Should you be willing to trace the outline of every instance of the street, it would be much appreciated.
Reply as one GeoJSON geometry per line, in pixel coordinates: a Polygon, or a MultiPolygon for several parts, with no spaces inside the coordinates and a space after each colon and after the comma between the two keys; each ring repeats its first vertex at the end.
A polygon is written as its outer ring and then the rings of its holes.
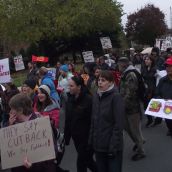
{"type": "MultiPolygon", "coordinates": [[[[146,154],[146,158],[136,162],[131,161],[131,157],[133,154],[132,150],[133,144],[130,139],[126,133],[124,135],[125,140],[124,141],[123,165],[123,172],[171,172],[172,170],[172,162],[171,164],[172,151],[171,147],[172,143],[172,137],[168,136],[166,136],[167,130],[164,122],[160,125],[155,127],[145,128],[143,125],[143,136],[144,136],[146,140],[145,147],[146,154]]],[[[66,152],[63,160],[61,166],[62,167],[71,171],[69,172],[76,172],[76,153],[73,144],[70,145],[70,146],[66,148],[66,152]]]]}

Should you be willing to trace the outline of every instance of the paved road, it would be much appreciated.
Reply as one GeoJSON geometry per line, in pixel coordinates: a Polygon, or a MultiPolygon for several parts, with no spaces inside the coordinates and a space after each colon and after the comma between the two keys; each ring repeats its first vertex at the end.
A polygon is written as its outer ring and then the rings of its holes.
{"type": "MultiPolygon", "coordinates": [[[[148,128],[142,127],[143,130],[143,134],[146,139],[145,149],[147,157],[146,158],[136,162],[131,161],[131,157],[133,154],[132,150],[133,144],[127,134],[124,135],[125,140],[124,141],[124,145],[123,172],[172,172],[172,137],[166,136],[167,129],[164,123],[160,125],[160,126],[148,128]]],[[[70,169],[70,172],[76,172],[76,153],[72,141],[70,145],[66,148],[66,152],[63,159],[61,166],[66,169],[70,169]]],[[[62,115],[61,118],[61,128],[63,125],[64,119],[62,115]]],[[[11,172],[9,171],[2,171],[5,172],[11,172]]]]}
{"type": "MultiPolygon", "coordinates": [[[[142,127],[143,129],[143,134],[146,139],[145,149],[147,157],[146,158],[136,162],[131,161],[131,157],[133,154],[132,150],[133,144],[127,134],[124,135],[125,140],[124,141],[124,151],[123,172],[172,172],[172,137],[166,136],[167,129],[164,123],[160,125],[160,126],[148,128],[142,127]]],[[[76,154],[72,143],[66,150],[66,154],[65,155],[61,166],[67,168],[65,169],[70,169],[70,172],[76,172],[76,164],[75,166],[76,158],[76,154]]]]}

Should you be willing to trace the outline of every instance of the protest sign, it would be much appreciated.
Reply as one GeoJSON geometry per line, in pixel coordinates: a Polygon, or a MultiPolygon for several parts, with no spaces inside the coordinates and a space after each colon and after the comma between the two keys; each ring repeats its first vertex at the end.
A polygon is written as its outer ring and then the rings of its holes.
{"type": "Polygon", "coordinates": [[[161,49],[161,43],[162,39],[156,39],[155,47],[159,47],[157,48],[161,49]]]}
{"type": "Polygon", "coordinates": [[[103,49],[111,49],[112,48],[112,44],[110,38],[108,37],[101,37],[100,39],[102,46],[103,49]]]}
{"type": "Polygon", "coordinates": [[[145,114],[157,117],[168,119],[172,119],[172,100],[156,99],[151,99],[145,112],[145,114]]]}
{"type": "Polygon", "coordinates": [[[26,68],[25,67],[23,61],[22,55],[20,55],[15,57],[14,58],[14,62],[16,71],[22,70],[26,68]]]}
{"type": "Polygon", "coordinates": [[[42,56],[38,56],[32,55],[32,62],[48,62],[49,60],[49,58],[47,57],[42,56]]]}
{"type": "Polygon", "coordinates": [[[94,58],[93,53],[92,51],[85,51],[87,52],[82,52],[82,53],[84,60],[85,63],[90,62],[94,62],[94,58]]]}
{"type": "Polygon", "coordinates": [[[0,130],[0,137],[1,141],[0,145],[1,149],[1,159],[2,169],[13,168],[13,167],[22,166],[23,164],[24,158],[27,157],[30,162],[33,163],[39,162],[47,160],[54,159],[55,157],[54,145],[52,135],[52,131],[49,117],[42,117],[34,120],[32,120],[18,124],[7,127],[0,130]]]}
{"type": "Polygon", "coordinates": [[[8,58],[0,60],[0,83],[7,83],[11,81],[11,79],[9,67],[9,59],[8,58]]]}
{"type": "Polygon", "coordinates": [[[167,38],[166,36],[166,48],[172,48],[172,37],[168,36],[167,38]]]}

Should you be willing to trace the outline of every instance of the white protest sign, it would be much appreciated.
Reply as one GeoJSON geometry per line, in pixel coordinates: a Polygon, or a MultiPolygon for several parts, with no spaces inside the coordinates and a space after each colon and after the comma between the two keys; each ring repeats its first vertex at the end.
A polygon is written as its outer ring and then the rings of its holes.
{"type": "Polygon", "coordinates": [[[111,49],[112,48],[112,44],[110,38],[108,37],[101,37],[100,39],[102,46],[103,49],[111,49]]]}
{"type": "Polygon", "coordinates": [[[25,67],[23,61],[22,55],[20,55],[15,57],[14,58],[14,62],[16,71],[22,70],[26,68],[25,67]]]}
{"type": "Polygon", "coordinates": [[[171,48],[172,46],[172,37],[168,36],[170,37],[166,37],[166,48],[171,48]]]}
{"type": "Polygon", "coordinates": [[[84,60],[85,63],[90,62],[94,62],[94,58],[93,53],[92,51],[84,51],[86,52],[82,52],[82,53],[84,60]]]}
{"type": "Polygon", "coordinates": [[[155,47],[159,47],[157,48],[161,49],[161,40],[163,39],[156,39],[156,42],[155,47]]]}
{"type": "Polygon", "coordinates": [[[7,83],[11,81],[11,79],[9,67],[9,59],[8,58],[0,60],[0,83],[7,83]]]}
{"type": "Polygon", "coordinates": [[[156,73],[155,77],[156,75],[156,87],[158,85],[161,78],[167,75],[167,74],[166,70],[162,70],[162,71],[157,70],[156,73]]]}
{"type": "Polygon", "coordinates": [[[0,137],[1,143],[0,141],[1,153],[1,159],[2,169],[12,168],[13,167],[22,166],[25,157],[28,157],[28,160],[32,163],[34,163],[52,159],[56,158],[55,157],[54,145],[52,135],[52,131],[50,123],[49,117],[42,117],[34,120],[32,120],[18,124],[7,127],[0,130],[0,137]]]}
{"type": "Polygon", "coordinates": [[[161,49],[161,51],[166,51],[167,47],[166,40],[162,40],[161,49]]]}
{"type": "Polygon", "coordinates": [[[145,113],[145,114],[157,117],[168,119],[172,119],[172,100],[156,99],[151,99],[151,101],[150,101],[145,113]]]}

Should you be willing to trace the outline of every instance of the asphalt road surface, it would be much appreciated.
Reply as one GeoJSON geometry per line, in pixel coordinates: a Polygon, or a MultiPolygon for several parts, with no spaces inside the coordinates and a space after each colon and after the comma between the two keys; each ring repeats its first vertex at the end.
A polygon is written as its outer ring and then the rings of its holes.
{"type": "MultiPolygon", "coordinates": [[[[145,117],[143,120],[143,124],[142,129],[143,131],[143,135],[146,140],[146,142],[144,145],[145,150],[146,154],[146,158],[143,159],[135,162],[130,159],[133,154],[132,148],[134,144],[132,142],[126,133],[124,133],[124,143],[123,164],[123,172],[172,172],[172,137],[168,136],[166,136],[167,130],[166,126],[164,122],[158,126],[154,127],[146,128],[144,127],[145,121],[145,117]]],[[[71,143],[69,147],[66,147],[66,150],[61,166],[62,167],[71,171],[69,172],[76,172],[76,154],[75,149],[72,143],[71,143]]]]}

